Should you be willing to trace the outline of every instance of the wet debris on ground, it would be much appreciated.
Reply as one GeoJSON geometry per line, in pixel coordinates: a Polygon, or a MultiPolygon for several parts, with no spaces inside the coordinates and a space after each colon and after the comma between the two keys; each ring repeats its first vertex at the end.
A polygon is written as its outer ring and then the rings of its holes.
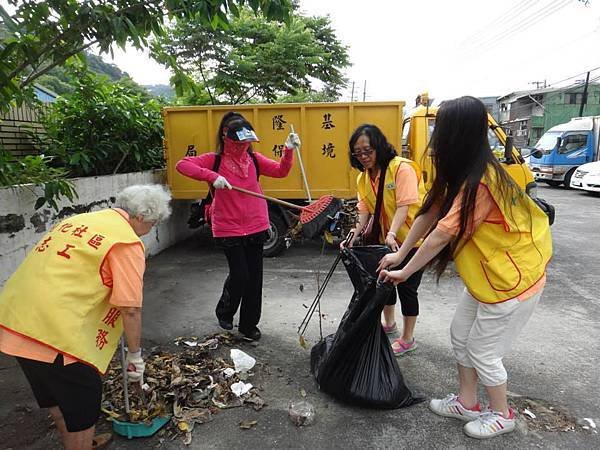
{"type": "Polygon", "coordinates": [[[299,401],[290,401],[288,405],[288,415],[293,424],[298,427],[305,426],[312,424],[314,421],[316,413],[313,405],[307,401],[303,400],[299,401]]]}
{"type": "Polygon", "coordinates": [[[509,403],[524,423],[529,431],[560,432],[598,432],[589,423],[582,420],[579,421],[575,418],[564,408],[541,399],[534,399],[523,396],[515,395],[509,396],[509,403]]]}
{"type": "MultiPolygon", "coordinates": [[[[240,345],[241,339],[230,333],[219,333],[201,340],[196,337],[180,337],[174,340],[177,346],[174,352],[155,348],[145,359],[144,390],[143,395],[129,384],[130,414],[125,413],[122,371],[120,360],[115,356],[109,367],[104,382],[102,409],[109,420],[114,419],[127,422],[140,423],[149,423],[157,417],[171,414],[172,418],[166,429],[166,434],[172,439],[181,436],[185,445],[191,444],[193,426],[210,422],[216,414],[228,409],[246,405],[257,411],[263,408],[266,404],[259,394],[259,390],[246,380],[255,376],[247,362],[254,359],[239,350],[232,352],[238,361],[237,368],[229,356],[229,348],[240,345]],[[238,363],[241,355],[244,364],[238,363]]],[[[244,427],[252,428],[257,421],[244,421],[244,427]]]]}

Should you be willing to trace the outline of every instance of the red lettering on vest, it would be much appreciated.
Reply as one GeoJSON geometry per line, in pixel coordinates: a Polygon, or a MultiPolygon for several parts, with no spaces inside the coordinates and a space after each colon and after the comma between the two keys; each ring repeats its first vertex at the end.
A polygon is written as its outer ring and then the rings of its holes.
{"type": "Polygon", "coordinates": [[[98,333],[96,337],[96,347],[102,350],[104,346],[108,343],[108,341],[106,337],[108,335],[108,331],[102,330],[103,329],[98,329],[98,333]]]}
{"type": "Polygon", "coordinates": [[[111,307],[102,321],[103,323],[112,327],[113,328],[115,327],[115,323],[116,321],[119,317],[121,313],[120,312],[117,308],[113,307],[112,308],[111,307]]]}
{"type": "Polygon", "coordinates": [[[75,245],[67,244],[64,250],[57,252],[57,255],[61,256],[67,259],[70,259],[71,257],[72,256],[68,254],[68,252],[71,248],[75,248],[75,245]]]}
{"type": "Polygon", "coordinates": [[[49,237],[45,239],[34,249],[38,252],[44,252],[49,246],[48,242],[53,238],[49,237]]]}
{"type": "Polygon", "coordinates": [[[105,238],[105,236],[98,234],[96,234],[88,241],[88,245],[97,250],[102,243],[102,242],[105,238]]]}

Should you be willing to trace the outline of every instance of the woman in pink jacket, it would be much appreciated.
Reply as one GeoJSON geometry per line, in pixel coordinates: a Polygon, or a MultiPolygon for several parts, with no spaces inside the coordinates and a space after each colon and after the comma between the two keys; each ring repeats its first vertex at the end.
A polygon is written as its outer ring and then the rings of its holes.
{"type": "Polygon", "coordinates": [[[281,160],[277,162],[251,150],[251,142],[259,142],[251,124],[240,113],[230,112],[222,118],[217,137],[217,152],[206,153],[196,157],[186,157],[177,163],[176,169],[185,176],[210,183],[214,189],[214,197],[211,208],[212,231],[218,246],[223,249],[229,265],[229,274],[225,282],[222,295],[215,310],[221,328],[233,330],[233,317],[240,306],[239,331],[249,339],[258,340],[262,336],[257,326],[261,313],[263,270],[263,246],[269,226],[268,208],[266,201],[231,189],[231,185],[262,193],[258,179],[259,175],[280,178],[287,177],[293,163],[293,148],[301,145],[296,133],[289,133],[281,160]]]}

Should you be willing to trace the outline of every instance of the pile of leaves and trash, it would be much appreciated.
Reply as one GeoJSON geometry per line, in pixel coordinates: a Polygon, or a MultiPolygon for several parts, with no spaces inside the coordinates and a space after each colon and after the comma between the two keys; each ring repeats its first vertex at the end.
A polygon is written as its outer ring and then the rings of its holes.
{"type": "Polygon", "coordinates": [[[592,428],[589,423],[578,421],[565,409],[561,407],[541,399],[535,399],[514,394],[509,396],[509,402],[513,408],[524,421],[529,431],[560,432],[570,432],[595,431],[595,423],[592,428]]]}
{"type": "Polygon", "coordinates": [[[226,409],[248,405],[257,411],[266,406],[257,389],[246,381],[255,375],[250,371],[256,362],[252,357],[237,349],[231,349],[230,355],[234,360],[226,360],[226,349],[240,343],[241,339],[230,333],[220,333],[208,337],[201,341],[197,338],[176,338],[175,343],[179,348],[174,352],[158,349],[154,349],[145,359],[146,365],[143,388],[129,387],[130,414],[125,413],[125,406],[121,363],[119,358],[115,357],[109,367],[104,382],[102,410],[110,419],[136,423],[150,423],[154,418],[172,414],[172,419],[165,432],[173,439],[181,435],[185,444],[191,443],[193,427],[197,424],[202,424],[211,421],[214,415],[226,409]]]}

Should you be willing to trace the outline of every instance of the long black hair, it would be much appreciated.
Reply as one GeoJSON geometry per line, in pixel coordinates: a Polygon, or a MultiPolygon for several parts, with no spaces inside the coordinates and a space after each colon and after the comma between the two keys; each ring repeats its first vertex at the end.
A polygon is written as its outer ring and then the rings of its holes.
{"type": "Polygon", "coordinates": [[[218,130],[216,138],[217,149],[216,152],[218,154],[222,154],[224,145],[224,129],[234,127],[243,126],[251,130],[255,130],[254,129],[251,124],[245,119],[241,113],[230,111],[225,114],[221,120],[218,130]]]}
{"type": "Polygon", "coordinates": [[[370,145],[376,152],[376,161],[379,168],[382,169],[387,168],[390,160],[397,156],[397,153],[393,145],[388,142],[387,139],[383,133],[376,125],[370,124],[361,124],[354,132],[350,138],[349,143],[349,155],[351,166],[363,172],[364,168],[358,159],[353,154],[353,148],[360,136],[364,135],[368,137],[370,145]]]}
{"type": "Polygon", "coordinates": [[[436,270],[438,279],[461,244],[461,240],[472,226],[476,195],[481,181],[489,168],[493,171],[502,197],[506,200],[511,191],[518,188],[502,167],[492,152],[488,139],[488,126],[487,111],[483,103],[475,97],[466,96],[443,102],[438,110],[435,127],[431,139],[430,146],[433,150],[432,157],[435,170],[435,176],[432,187],[426,197],[418,215],[424,214],[435,205],[440,207],[434,226],[448,213],[457,195],[463,190],[461,206],[459,233],[431,262],[436,270]]]}

